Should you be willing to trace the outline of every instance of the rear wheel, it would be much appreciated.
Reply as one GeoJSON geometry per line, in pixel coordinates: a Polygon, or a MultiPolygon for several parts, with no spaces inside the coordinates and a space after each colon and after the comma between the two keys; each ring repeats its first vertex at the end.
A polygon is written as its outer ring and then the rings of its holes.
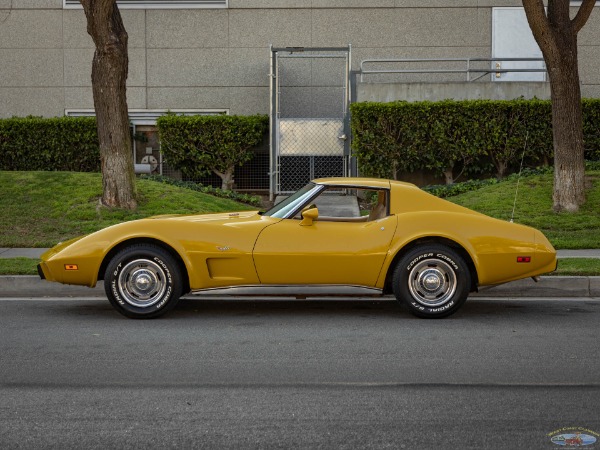
{"type": "Polygon", "coordinates": [[[114,308],[119,312],[127,317],[139,319],[156,318],[170,311],[178,301],[182,293],[182,274],[176,261],[169,253],[160,247],[149,244],[136,244],[125,248],[117,253],[108,264],[104,278],[104,284],[107,297],[114,308]]]}
{"type": "Polygon", "coordinates": [[[414,315],[425,318],[440,318],[448,316],[456,312],[465,302],[469,293],[471,282],[469,269],[461,256],[448,247],[440,244],[433,244],[420,246],[410,251],[399,260],[393,274],[393,291],[397,299],[409,308],[414,315]]]}

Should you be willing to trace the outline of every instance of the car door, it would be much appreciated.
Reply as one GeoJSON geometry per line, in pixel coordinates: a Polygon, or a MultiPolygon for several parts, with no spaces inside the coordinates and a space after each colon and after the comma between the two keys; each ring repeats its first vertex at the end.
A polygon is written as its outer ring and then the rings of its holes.
{"type": "Polygon", "coordinates": [[[253,255],[257,273],[262,284],[282,284],[287,285],[310,284],[339,284],[374,287],[395,231],[397,222],[396,216],[388,216],[377,220],[359,222],[355,221],[314,221],[310,226],[301,225],[301,221],[296,219],[285,219],[264,229],[259,236],[254,248],[253,255]]]}

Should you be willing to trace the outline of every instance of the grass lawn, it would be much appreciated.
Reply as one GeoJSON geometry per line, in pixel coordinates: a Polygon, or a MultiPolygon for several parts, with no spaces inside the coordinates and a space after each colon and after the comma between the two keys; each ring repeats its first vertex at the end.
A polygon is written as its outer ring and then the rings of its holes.
{"type": "Polygon", "coordinates": [[[550,275],[575,276],[596,276],[600,275],[600,259],[584,258],[566,258],[564,259],[559,259],[558,270],[550,275]]]}
{"type": "Polygon", "coordinates": [[[117,209],[110,209],[100,206],[99,201],[102,191],[101,174],[66,172],[20,172],[0,171],[0,205],[2,212],[0,219],[0,247],[51,247],[60,241],[99,230],[115,223],[163,214],[179,213],[184,214],[217,212],[254,209],[247,205],[178,187],[143,179],[137,179],[138,202],[140,207],[135,211],[128,211],[117,209]]]}
{"type": "MultiPolygon", "coordinates": [[[[563,213],[555,213],[552,209],[552,188],[553,174],[534,175],[521,178],[514,217],[515,222],[531,226],[541,230],[557,249],[573,249],[600,248],[600,171],[587,171],[586,175],[587,181],[587,201],[577,214],[563,213]]],[[[510,220],[517,184],[516,179],[484,187],[480,189],[448,198],[448,200],[499,219],[510,220]]]]}
{"type": "MultiPolygon", "coordinates": [[[[61,241],[97,230],[116,223],[155,215],[175,213],[188,214],[254,209],[247,205],[163,183],[141,179],[136,180],[140,207],[134,212],[102,207],[98,203],[102,191],[100,174],[63,172],[14,172],[0,171],[0,247],[50,247],[61,241]]],[[[524,176],[520,182],[514,221],[541,229],[557,249],[600,248],[600,171],[587,171],[587,202],[577,214],[555,213],[552,209],[552,174],[524,176]]],[[[517,181],[507,181],[449,198],[450,201],[503,220],[509,220],[511,216],[517,181]]],[[[557,275],[600,275],[600,259],[561,259],[557,275]]],[[[0,259],[0,274],[36,274],[37,260],[22,258],[0,259]]]]}
{"type": "Polygon", "coordinates": [[[38,275],[37,269],[37,265],[40,261],[40,259],[36,259],[19,257],[20,258],[0,258],[0,275],[38,275]]]}

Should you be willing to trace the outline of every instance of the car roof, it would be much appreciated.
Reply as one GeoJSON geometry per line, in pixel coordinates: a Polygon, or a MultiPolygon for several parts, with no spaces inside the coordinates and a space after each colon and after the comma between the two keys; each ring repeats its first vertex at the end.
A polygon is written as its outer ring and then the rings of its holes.
{"type": "Polygon", "coordinates": [[[378,188],[390,188],[391,184],[404,186],[405,187],[416,187],[412,184],[393,180],[375,178],[357,177],[331,177],[329,178],[322,178],[313,180],[313,182],[317,184],[339,186],[367,187],[378,188]]]}

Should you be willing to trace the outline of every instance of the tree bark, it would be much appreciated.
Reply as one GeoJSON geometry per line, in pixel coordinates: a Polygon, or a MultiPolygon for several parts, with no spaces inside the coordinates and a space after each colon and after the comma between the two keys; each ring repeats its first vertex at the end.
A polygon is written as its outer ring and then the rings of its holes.
{"type": "Polygon", "coordinates": [[[445,168],[443,172],[445,178],[445,182],[448,186],[449,185],[454,183],[453,171],[453,168],[451,167],[447,167],[449,168],[445,168]]]}
{"type": "Polygon", "coordinates": [[[81,0],[87,20],[87,30],[95,43],[95,52],[92,65],[92,82],[99,140],[103,188],[102,203],[107,206],[133,209],[137,207],[131,142],[126,94],[126,82],[128,74],[128,36],[123,24],[116,0],[81,0]]]}
{"type": "Polygon", "coordinates": [[[578,61],[577,34],[587,21],[595,4],[595,0],[584,0],[574,19],[570,19],[570,2],[566,0],[548,0],[547,15],[542,0],[522,0],[531,30],[543,54],[549,77],[551,89],[554,156],[554,175],[553,206],[555,211],[576,212],[585,201],[585,172],[582,115],[580,81],[578,69],[578,61]]]}
{"type": "Polygon", "coordinates": [[[220,172],[214,168],[210,169],[222,179],[222,190],[226,191],[227,190],[232,190],[234,186],[234,166],[228,168],[225,172],[220,172]]]}
{"type": "Polygon", "coordinates": [[[577,43],[575,38],[574,42],[570,43],[572,47],[566,56],[567,61],[561,61],[549,68],[552,102],[554,157],[554,180],[553,199],[554,211],[576,212],[585,201],[585,170],[582,119],[581,97],[577,61],[577,43]]]}

